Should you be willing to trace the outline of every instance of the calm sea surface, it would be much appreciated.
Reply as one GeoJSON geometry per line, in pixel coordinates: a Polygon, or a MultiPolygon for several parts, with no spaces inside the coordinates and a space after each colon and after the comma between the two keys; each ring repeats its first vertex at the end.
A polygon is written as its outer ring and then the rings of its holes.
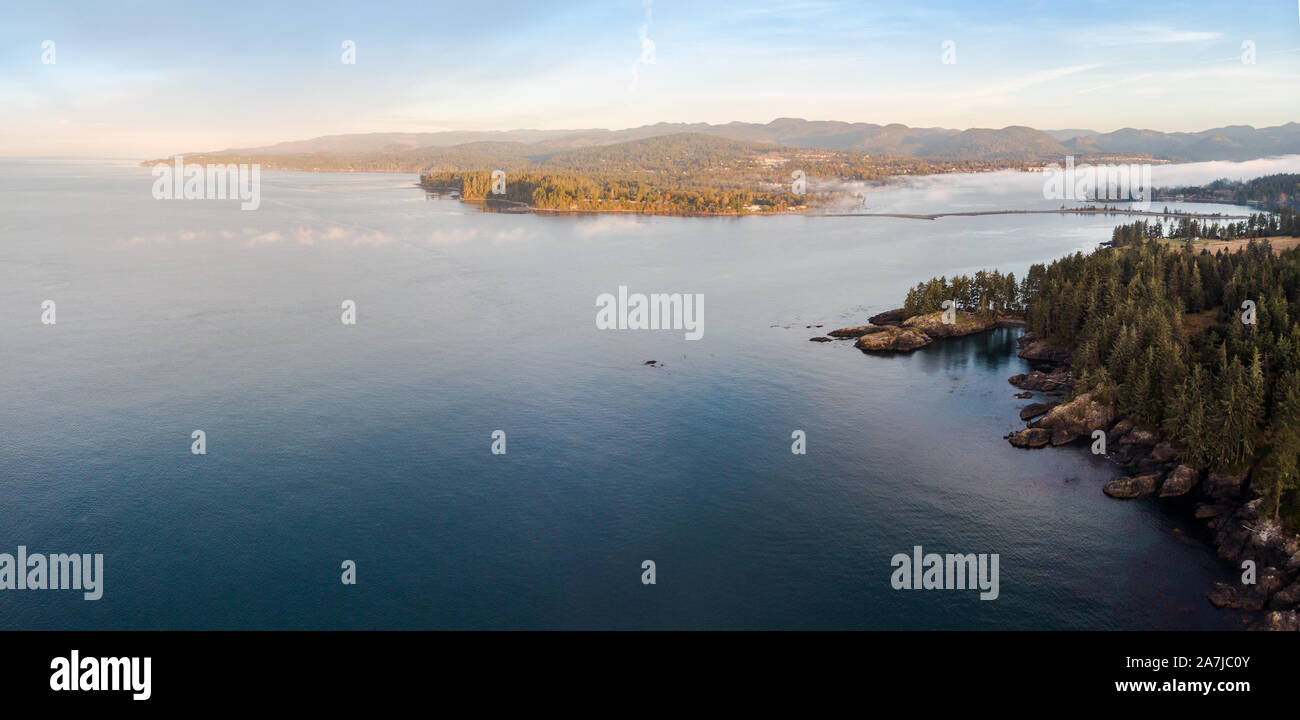
{"type": "MultiPolygon", "coordinates": [[[[1204,598],[1209,582],[1233,575],[1201,542],[1184,509],[1151,501],[1115,502],[1099,490],[1117,469],[1085,448],[1016,451],[1001,436],[1020,425],[1008,376],[1025,370],[1009,331],[942,343],[908,356],[866,357],[846,342],[814,344],[807,339],[897,305],[907,287],[928,277],[994,267],[1022,274],[1029,264],[1096,247],[1123,218],[1034,215],[908,219],[784,217],[729,219],[498,215],[423,194],[406,175],[263,173],[261,209],[244,213],[231,201],[154,201],[149,171],[126,162],[9,159],[0,167],[0,551],[104,553],[104,597],[91,603],[74,592],[0,591],[0,628],[1222,628],[1238,623],[1204,598]],[[1000,598],[986,602],[970,591],[894,591],[889,558],[916,545],[927,551],[1000,554],[1000,598]],[[636,292],[704,293],[704,338],[688,343],[680,331],[599,331],[594,298],[622,285],[636,292]],[[57,302],[57,325],[40,324],[43,300],[57,302]],[[789,452],[794,429],[807,432],[807,455],[789,452]],[[344,559],[357,564],[356,586],[339,582],[344,559]],[[356,301],[357,324],[340,323],[342,301],[356,301]],[[195,429],[206,432],[207,455],[189,452],[195,429]],[[507,432],[507,455],[489,451],[497,428],[507,432]],[[646,559],[656,562],[657,585],[640,583],[646,559]]],[[[869,194],[870,211],[905,212],[1059,206],[1040,197],[1041,178],[998,174],[929,179],[869,194]]]]}

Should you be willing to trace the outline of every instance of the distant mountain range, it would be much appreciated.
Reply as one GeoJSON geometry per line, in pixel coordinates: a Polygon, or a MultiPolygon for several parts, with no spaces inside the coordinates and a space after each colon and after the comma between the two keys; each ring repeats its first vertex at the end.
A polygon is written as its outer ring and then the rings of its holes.
{"type": "Polygon", "coordinates": [[[620,130],[593,129],[559,130],[457,131],[422,133],[373,133],[334,135],[252,148],[231,149],[203,155],[270,156],[324,154],[377,155],[406,154],[421,148],[449,148],[473,143],[476,150],[525,146],[530,156],[686,133],[792,148],[820,149],[900,157],[988,161],[1033,161],[1058,159],[1062,156],[1141,156],[1173,161],[1242,160],[1300,152],[1300,122],[1262,128],[1238,125],[1195,132],[1165,132],[1127,128],[1104,134],[1084,129],[1040,130],[1022,126],[989,129],[912,128],[901,124],[884,125],[781,118],[765,124],[734,122],[724,124],[692,123],[662,123],[620,130]]]}

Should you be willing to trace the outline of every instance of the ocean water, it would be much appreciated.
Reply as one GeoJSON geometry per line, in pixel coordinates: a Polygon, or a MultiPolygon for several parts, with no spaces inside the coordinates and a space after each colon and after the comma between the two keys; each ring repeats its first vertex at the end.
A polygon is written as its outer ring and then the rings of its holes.
{"type": "MultiPolygon", "coordinates": [[[[1123,218],[1035,215],[908,219],[836,217],[700,218],[554,217],[492,213],[422,193],[406,175],[263,173],[261,209],[241,212],[235,202],[152,199],[150,171],[125,162],[9,159],[0,170],[0,551],[104,553],[104,596],[96,602],[70,591],[0,591],[0,628],[1228,628],[1241,621],[1204,600],[1208,584],[1234,575],[1200,540],[1184,506],[1106,498],[1099,489],[1118,469],[1080,447],[1023,452],[1001,438],[1020,424],[1009,376],[1027,369],[1014,354],[1016,330],[945,342],[907,356],[867,357],[845,342],[815,344],[807,339],[898,305],[906,288],[927,277],[996,267],[1022,274],[1029,264],[1096,247],[1123,218]],[[982,602],[975,592],[892,590],[890,558],[918,545],[928,552],[998,553],[1001,596],[982,602]],[[595,326],[596,297],[624,285],[634,292],[703,293],[704,338],[688,342],[681,331],[601,331],[595,326]],[[40,323],[44,300],[56,301],[57,325],[40,323]],[[807,455],[790,453],[795,429],[807,434],[807,455]],[[345,299],[357,303],[356,325],[339,321],[345,299]],[[195,429],[206,432],[206,456],[190,453],[195,429]],[[506,431],[507,454],[491,453],[493,431],[506,431]],[[356,562],[356,585],[340,582],[344,560],[356,562]],[[641,584],[644,560],[656,563],[656,585],[641,584]]],[[[1008,206],[1004,181],[962,175],[949,186],[882,189],[871,208],[937,211],[918,192],[963,208],[1008,206]]]]}

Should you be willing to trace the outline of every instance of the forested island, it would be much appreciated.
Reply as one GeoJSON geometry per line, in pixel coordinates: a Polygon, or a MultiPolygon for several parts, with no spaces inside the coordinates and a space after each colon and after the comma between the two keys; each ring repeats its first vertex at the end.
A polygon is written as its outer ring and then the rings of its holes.
{"type": "Polygon", "coordinates": [[[1010,325],[1025,325],[1019,353],[1034,370],[1010,379],[1025,400],[1037,393],[1046,396],[1020,411],[1029,426],[1006,437],[1021,449],[1089,442],[1119,465],[1122,473],[1102,488],[1111,497],[1130,499],[1146,495],[1192,499],[1195,517],[1206,523],[1219,556],[1239,567],[1248,560],[1254,563],[1253,582],[1214,585],[1207,597],[1215,606],[1264,613],[1257,626],[1272,629],[1300,629],[1300,246],[1300,215],[1285,209],[1238,223],[1214,225],[1185,221],[1167,226],[1143,221],[1115,228],[1111,246],[1032,266],[1022,279],[993,270],[922,282],[908,292],[902,308],[873,317],[870,325],[833,331],[831,337],[852,338],[864,352],[908,352],[940,339],[1010,325]]]}
{"type": "Polygon", "coordinates": [[[576,148],[549,142],[480,141],[445,147],[390,148],[384,151],[291,153],[226,152],[185,155],[185,162],[200,164],[258,164],[264,169],[363,172],[419,172],[419,185],[432,194],[454,194],[465,201],[482,202],[498,209],[527,209],[543,212],[621,212],[654,215],[733,215],[790,211],[844,197],[842,183],[880,182],[892,177],[1039,168],[1043,160],[1036,154],[981,153],[979,157],[924,158],[743,141],[699,133],[679,133],[576,148]],[[499,193],[492,192],[493,172],[504,174],[499,193]]]}
{"type": "Polygon", "coordinates": [[[1010,161],[934,160],[877,156],[863,153],[776,147],[697,134],[679,134],[546,155],[437,162],[420,174],[420,185],[431,193],[455,193],[463,200],[507,203],[542,212],[622,212],[651,215],[732,215],[800,210],[829,198],[835,193],[818,189],[823,183],[878,181],[898,175],[919,175],[1028,167],[1025,163],[1010,161]],[[504,173],[499,192],[493,192],[493,171],[504,173]]]}
{"type": "MultiPolygon", "coordinates": [[[[778,213],[821,206],[824,211],[851,200],[844,183],[878,183],[894,177],[1008,170],[1038,170],[1070,153],[1081,163],[1169,162],[1178,156],[1153,157],[1142,146],[1174,148],[1172,136],[1144,135],[1140,139],[1117,137],[1119,152],[1094,134],[1061,143],[1041,131],[1020,127],[951,131],[782,119],[765,125],[657,125],[618,131],[526,131],[335,136],[260,148],[184,155],[185,161],[197,164],[256,164],[265,169],[340,172],[418,172],[420,186],[434,194],[453,194],[468,202],[481,202],[490,209],[560,213],[614,212],[653,215],[732,215],[778,213]],[[493,190],[492,173],[504,174],[504,184],[493,190]]],[[[1163,197],[1261,204],[1272,209],[1271,197],[1294,198],[1294,175],[1289,184],[1233,183],[1225,180],[1204,188],[1169,188],[1163,197]]],[[[1292,127],[1248,133],[1269,148],[1293,135],[1292,127]]],[[[144,163],[173,162],[169,157],[144,163]]],[[[1139,214],[1129,208],[1116,214],[1139,214]]]]}
{"type": "MultiPolygon", "coordinates": [[[[1026,127],[947,129],[779,118],[767,123],[659,123],[626,129],[512,130],[365,133],[327,136],[249,148],[182,154],[186,161],[197,164],[258,164],[262,169],[331,172],[419,173],[419,183],[431,193],[451,193],[491,208],[557,213],[606,212],[669,215],[732,215],[783,212],[846,198],[838,184],[846,182],[878,182],[897,176],[977,172],[1007,169],[1038,170],[1067,156],[1092,164],[1136,163],[1151,164],[1215,159],[1240,160],[1290,153],[1300,146],[1300,124],[1261,128],[1235,126],[1190,133],[1165,133],[1127,128],[1105,134],[1087,130],[1047,131],[1026,127]],[[506,173],[504,192],[491,193],[490,175],[494,170],[506,173]]],[[[1225,192],[1253,198],[1254,190],[1215,186],[1202,189],[1172,188],[1166,196],[1227,201],[1225,192]]],[[[171,163],[175,156],[146,161],[141,164],[171,163]]]]}
{"type": "Polygon", "coordinates": [[[1175,200],[1195,202],[1213,202],[1243,205],[1255,205],[1270,210],[1285,208],[1296,209],[1300,202],[1300,174],[1274,174],[1246,181],[1231,180],[1224,178],[1202,186],[1180,186],[1157,189],[1154,195],[1155,200],[1175,200]]]}

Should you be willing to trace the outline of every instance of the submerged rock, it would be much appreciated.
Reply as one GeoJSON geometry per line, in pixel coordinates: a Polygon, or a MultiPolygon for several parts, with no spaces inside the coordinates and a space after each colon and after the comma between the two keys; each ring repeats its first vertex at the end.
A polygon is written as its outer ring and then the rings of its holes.
{"type": "Polygon", "coordinates": [[[817,342],[821,343],[828,342],[833,342],[833,338],[822,336],[818,337],[815,337],[808,339],[812,342],[817,342]]]}

